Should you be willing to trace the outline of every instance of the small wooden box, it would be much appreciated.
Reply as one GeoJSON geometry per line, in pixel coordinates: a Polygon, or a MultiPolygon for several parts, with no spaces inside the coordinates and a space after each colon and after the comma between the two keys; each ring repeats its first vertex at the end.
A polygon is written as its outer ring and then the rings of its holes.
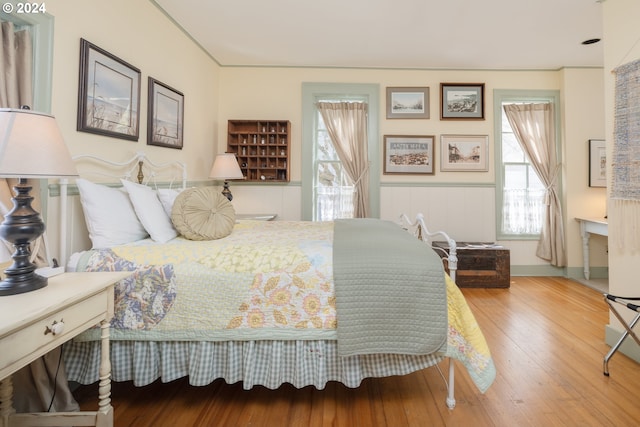
{"type": "MultiPolygon", "coordinates": [[[[460,287],[510,288],[510,251],[502,246],[486,243],[464,242],[457,242],[456,244],[458,263],[456,274],[456,284],[460,287]]],[[[440,248],[448,254],[449,247],[447,242],[433,242],[434,248],[440,248]]],[[[436,251],[440,256],[445,257],[442,251],[436,251]]]]}

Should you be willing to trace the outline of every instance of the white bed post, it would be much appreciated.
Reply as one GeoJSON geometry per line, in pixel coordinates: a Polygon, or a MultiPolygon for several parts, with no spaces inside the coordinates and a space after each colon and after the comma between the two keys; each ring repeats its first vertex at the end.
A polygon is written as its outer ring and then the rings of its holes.
{"type": "Polygon", "coordinates": [[[455,385],[454,377],[455,369],[454,360],[449,356],[449,378],[447,386],[447,390],[448,392],[446,400],[446,404],[449,409],[454,409],[456,405],[455,395],[454,390],[454,383],[455,385]]]}

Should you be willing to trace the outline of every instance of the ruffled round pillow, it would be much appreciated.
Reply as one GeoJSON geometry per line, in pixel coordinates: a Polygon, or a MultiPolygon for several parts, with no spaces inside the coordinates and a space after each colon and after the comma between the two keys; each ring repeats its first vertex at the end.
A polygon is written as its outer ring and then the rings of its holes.
{"type": "Polygon", "coordinates": [[[176,230],[184,237],[191,240],[211,240],[223,238],[232,232],[235,222],[235,210],[229,200],[214,187],[201,187],[183,190],[176,198],[172,210],[171,219],[176,230]]]}

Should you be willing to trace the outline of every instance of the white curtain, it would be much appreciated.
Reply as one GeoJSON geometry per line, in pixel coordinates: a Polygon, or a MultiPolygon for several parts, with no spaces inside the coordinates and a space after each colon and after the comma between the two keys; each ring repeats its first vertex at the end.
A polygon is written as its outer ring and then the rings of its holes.
{"type": "Polygon", "coordinates": [[[566,256],[562,210],[558,187],[558,179],[561,172],[561,165],[557,161],[553,104],[549,103],[534,103],[530,104],[508,104],[503,107],[516,137],[545,188],[545,215],[537,248],[536,255],[541,258],[549,261],[552,265],[561,267],[566,265],[566,256]]]}
{"type": "Polygon", "coordinates": [[[367,104],[362,102],[318,102],[317,106],[322,116],[329,135],[332,141],[343,168],[354,184],[354,218],[365,218],[369,216],[369,171],[368,148],[367,119],[367,104]]]}
{"type": "MultiPolygon", "coordinates": [[[[14,391],[13,405],[17,412],[66,411],[78,411],[79,406],[70,392],[62,358],[62,349],[58,347],[41,358],[36,360],[26,367],[16,372],[12,377],[14,391]]],[[[32,91],[32,44],[30,33],[26,30],[16,31],[12,22],[1,22],[0,59],[0,107],[19,108],[24,105],[31,106],[33,98],[32,91]]],[[[13,206],[10,186],[6,179],[0,179],[0,213],[3,217],[13,206]]],[[[31,248],[35,265],[41,266],[47,263],[46,249],[42,236],[31,248]]],[[[38,186],[34,185],[31,195],[36,196],[33,205],[39,212],[38,186]]],[[[13,253],[13,247],[8,249],[13,253]]]]}

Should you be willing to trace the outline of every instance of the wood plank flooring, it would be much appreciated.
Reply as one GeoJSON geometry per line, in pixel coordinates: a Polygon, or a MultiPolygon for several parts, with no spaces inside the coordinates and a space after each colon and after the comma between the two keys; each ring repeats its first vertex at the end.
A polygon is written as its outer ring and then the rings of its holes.
{"type": "MultiPolygon", "coordinates": [[[[497,369],[497,379],[484,395],[478,392],[461,365],[457,365],[455,386],[457,405],[452,411],[445,406],[446,389],[437,369],[431,368],[405,376],[365,380],[358,389],[350,389],[332,382],[323,391],[309,387],[299,390],[286,385],[274,391],[257,386],[246,392],[239,383],[230,385],[217,381],[205,387],[189,386],[186,379],[164,384],[159,382],[138,389],[129,383],[114,383],[112,397],[116,427],[208,426],[258,426],[273,427],[296,426],[387,426],[391,427],[414,426],[599,426],[640,426],[640,365],[621,354],[615,354],[609,365],[611,377],[602,375],[602,360],[609,348],[604,342],[604,328],[608,321],[608,308],[597,291],[564,278],[513,277],[510,289],[462,289],[488,341],[497,369]]],[[[83,409],[96,409],[97,385],[79,387],[75,394],[83,409]]],[[[442,362],[442,369],[446,374],[446,362],[442,362]]]]}

